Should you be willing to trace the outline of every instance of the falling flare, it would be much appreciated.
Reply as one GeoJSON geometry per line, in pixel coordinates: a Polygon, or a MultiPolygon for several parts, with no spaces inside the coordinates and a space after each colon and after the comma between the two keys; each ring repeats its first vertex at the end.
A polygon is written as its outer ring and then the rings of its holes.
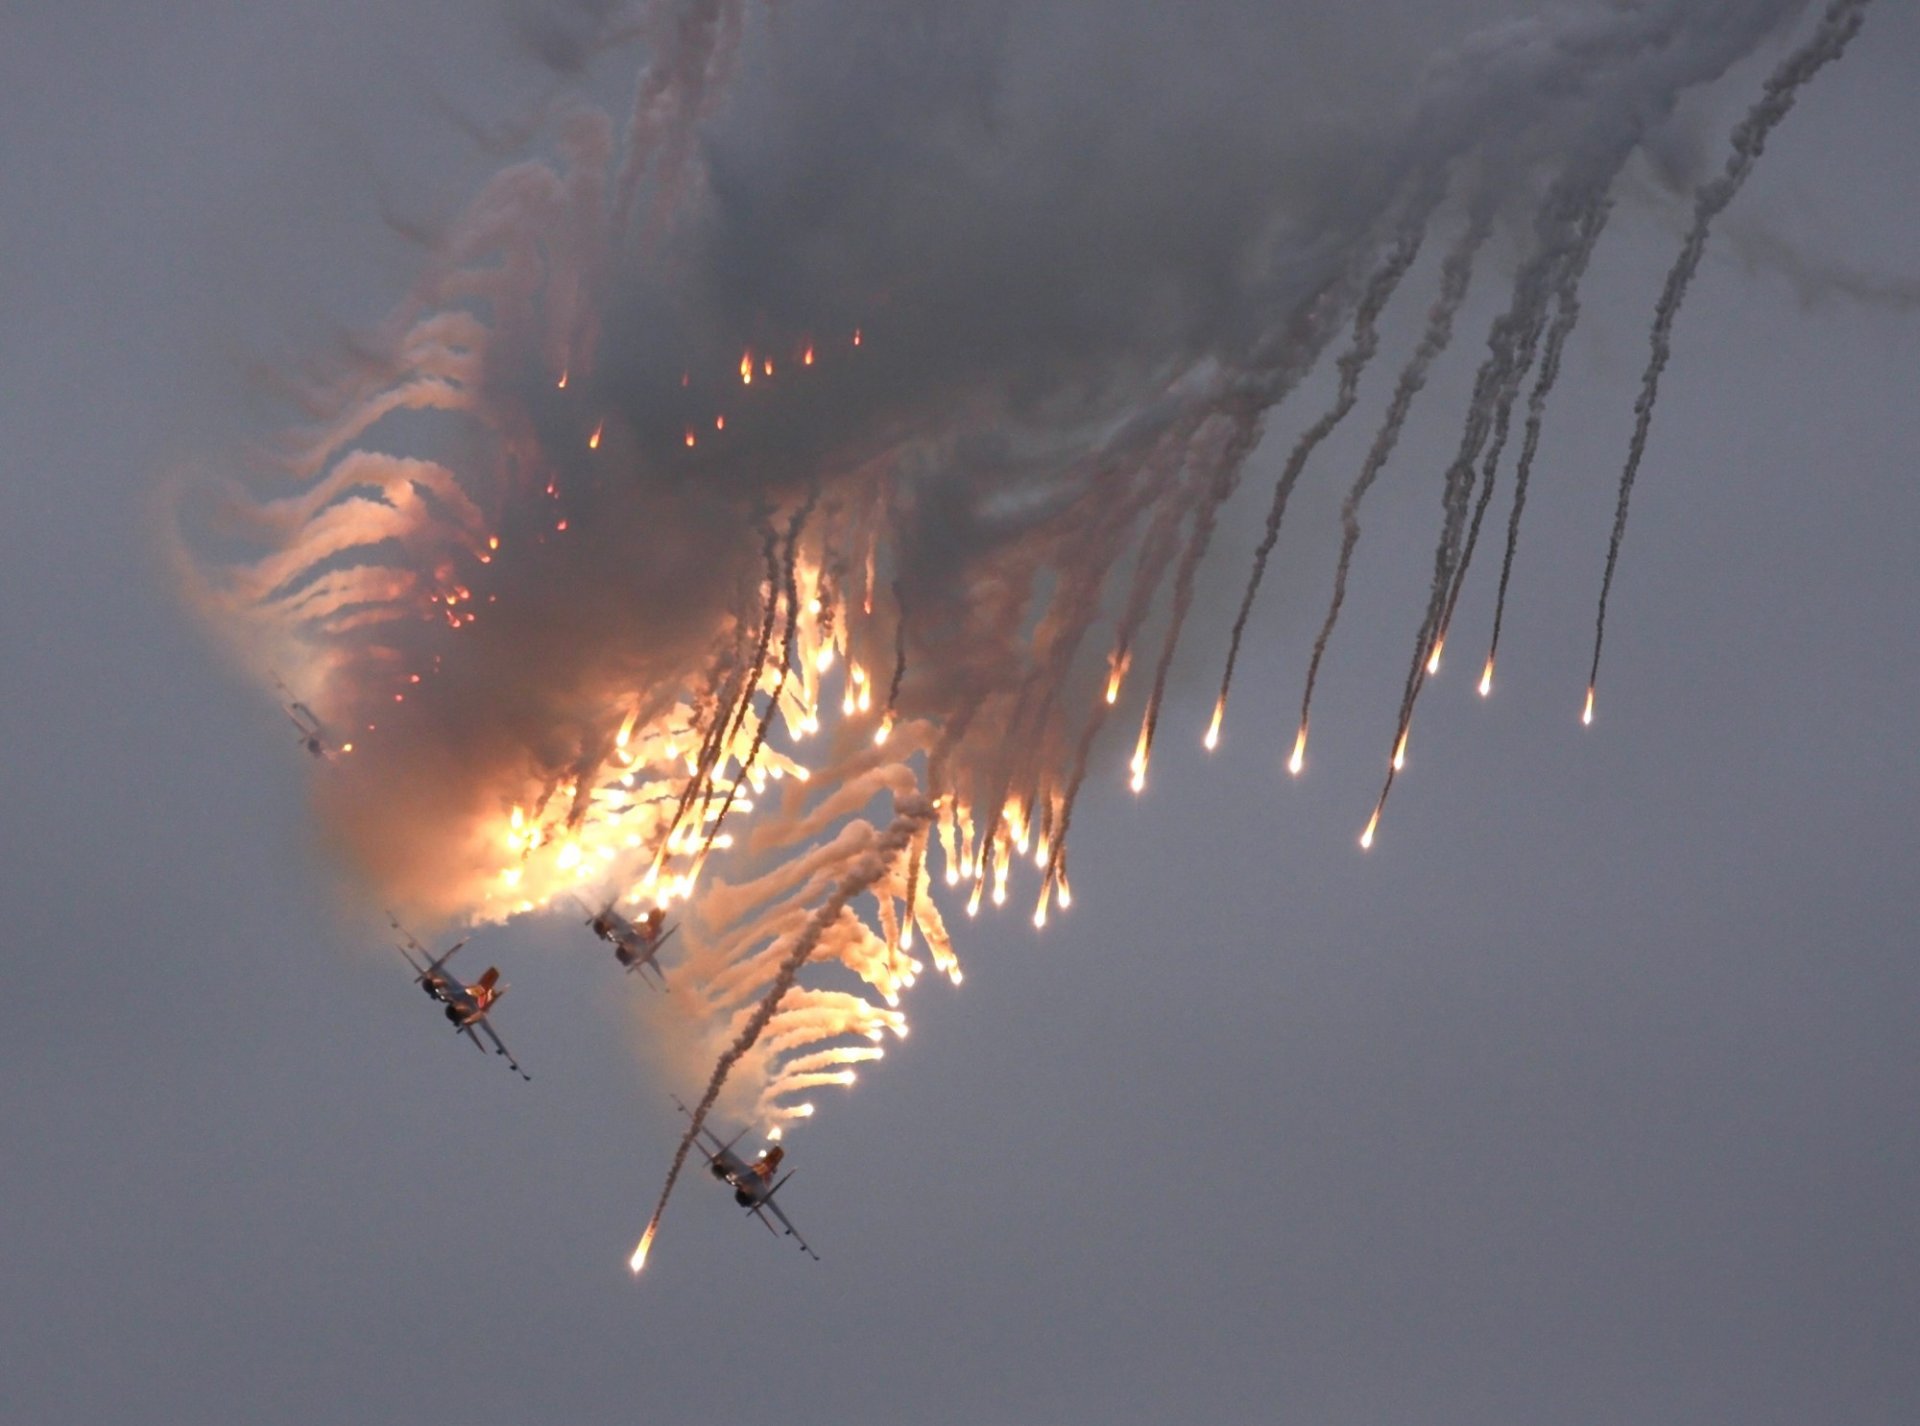
{"type": "Polygon", "coordinates": [[[1396,772],[1404,770],[1407,743],[1411,727],[1402,727],[1391,763],[1392,769],[1396,772]]]}
{"type": "Polygon", "coordinates": [[[1445,644],[1445,638],[1444,633],[1435,644],[1426,665],[1427,676],[1434,676],[1438,673],[1445,644]]]}
{"type": "Polygon", "coordinates": [[[1304,755],[1307,739],[1307,724],[1303,722],[1298,733],[1295,745],[1288,763],[1289,774],[1298,777],[1304,768],[1304,755]]]}
{"type": "Polygon", "coordinates": [[[1494,666],[1494,657],[1490,654],[1486,662],[1478,687],[1479,695],[1484,698],[1489,696],[1491,691],[1494,666]]]}
{"type": "Polygon", "coordinates": [[[567,370],[563,369],[558,378],[557,383],[557,389],[564,390],[568,386],[569,374],[567,370]]]}
{"type": "Polygon", "coordinates": [[[1583,725],[1591,726],[1593,720],[1594,702],[1594,687],[1590,684],[1588,688],[1582,718],[1583,725]]]}
{"type": "Polygon", "coordinates": [[[861,329],[855,328],[852,338],[852,345],[856,347],[861,347],[863,338],[861,329]]]}
{"type": "Polygon", "coordinates": [[[1363,850],[1370,850],[1373,844],[1375,833],[1382,812],[1377,805],[1359,840],[1359,844],[1363,850]]]}
{"type": "Polygon", "coordinates": [[[718,414],[715,419],[715,427],[716,431],[724,431],[726,423],[726,419],[724,414],[718,414]]]}
{"type": "Polygon", "coordinates": [[[1208,752],[1217,749],[1224,712],[1225,700],[1223,695],[1217,702],[1211,721],[1203,740],[1204,747],[1208,752]]]}
{"type": "Polygon", "coordinates": [[[657,1220],[649,1223],[630,1259],[629,1265],[632,1273],[638,1275],[644,1267],[657,1227],[657,1220]]]}
{"type": "Polygon", "coordinates": [[[753,364],[750,350],[742,355],[739,367],[739,371],[743,384],[750,385],[753,377],[753,364]]]}
{"type": "Polygon", "coordinates": [[[589,437],[587,445],[589,450],[597,450],[600,444],[604,428],[604,419],[596,425],[589,437]]]}
{"type": "Polygon", "coordinates": [[[1131,778],[1130,785],[1133,792],[1139,794],[1144,790],[1149,754],[1151,726],[1151,710],[1143,722],[1138,742],[1131,763],[1131,778]]]}
{"type": "Polygon", "coordinates": [[[696,436],[693,430],[689,428],[685,433],[684,440],[686,447],[691,448],[695,447],[696,443],[696,436]]]}

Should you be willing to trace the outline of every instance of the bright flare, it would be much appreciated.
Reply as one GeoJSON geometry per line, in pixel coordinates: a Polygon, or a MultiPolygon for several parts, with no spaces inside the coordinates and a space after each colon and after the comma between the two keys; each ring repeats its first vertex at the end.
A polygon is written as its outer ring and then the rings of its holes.
{"type": "Polygon", "coordinates": [[[1494,657],[1490,654],[1485,665],[1478,687],[1479,695],[1484,698],[1490,695],[1494,668],[1494,657]]]}
{"type": "Polygon", "coordinates": [[[1593,720],[1594,704],[1594,688],[1590,685],[1587,692],[1582,718],[1583,725],[1591,725],[1593,720]]]}
{"type": "Polygon", "coordinates": [[[630,1259],[629,1266],[633,1274],[638,1275],[644,1267],[657,1227],[657,1222],[650,1222],[630,1259]]]}
{"type": "Polygon", "coordinates": [[[1427,662],[1426,671],[1430,677],[1438,674],[1445,643],[1445,638],[1443,634],[1434,647],[1427,662]]]}
{"type": "Polygon", "coordinates": [[[1380,814],[1380,808],[1377,806],[1360,838],[1359,843],[1363,850],[1371,850],[1380,814]]]}
{"type": "Polygon", "coordinates": [[[1393,771],[1403,771],[1405,764],[1405,757],[1410,728],[1403,728],[1399,737],[1392,760],[1393,771]]]}
{"type": "Polygon", "coordinates": [[[1209,726],[1203,741],[1206,750],[1211,751],[1217,749],[1224,712],[1224,696],[1218,700],[1209,726]]]}
{"type": "Polygon", "coordinates": [[[1299,731],[1294,748],[1288,763],[1289,772],[1295,776],[1301,775],[1304,765],[1304,755],[1307,739],[1307,724],[1303,722],[1299,731]]]}
{"type": "Polygon", "coordinates": [[[604,427],[604,419],[597,424],[590,435],[587,443],[589,450],[597,450],[602,438],[604,427]]]}

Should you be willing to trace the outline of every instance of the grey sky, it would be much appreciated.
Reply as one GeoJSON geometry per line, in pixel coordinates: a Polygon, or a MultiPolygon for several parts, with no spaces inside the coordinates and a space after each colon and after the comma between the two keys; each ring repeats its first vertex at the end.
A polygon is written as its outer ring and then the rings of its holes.
{"type": "MultiPolygon", "coordinates": [[[[1594,592],[1653,299],[1684,222],[1684,201],[1646,188],[1602,243],[1542,453],[1495,698],[1470,693],[1491,602],[1483,564],[1374,853],[1356,851],[1430,564],[1435,489],[1497,283],[1487,281],[1375,496],[1302,782],[1280,769],[1334,547],[1335,508],[1387,379],[1311,470],[1277,557],[1220,753],[1198,751],[1228,614],[1284,442],[1326,396],[1324,372],[1277,421],[1208,570],[1145,800],[1126,795],[1116,754],[1076,820],[1075,907],[1037,939],[1017,914],[965,926],[966,986],[919,990],[912,1037],[794,1139],[789,1209],[826,1261],[772,1243],[701,1180],[685,1184],[641,1284],[623,1266],[671,1149],[671,1109],[630,1042],[625,983],[582,930],[542,922],[477,940],[516,986],[499,1023],[535,1080],[529,1087],[450,1042],[312,842],[299,753],[277,711],[231,677],[167,592],[151,531],[159,478],[255,431],[241,366],[324,341],[333,322],[375,316],[410,277],[416,254],[380,226],[375,186],[428,211],[457,200],[488,167],[421,96],[429,88],[484,116],[514,113],[544,85],[492,18],[422,3],[320,7],[16,7],[0,72],[0,425],[8,512],[0,527],[0,792],[7,983],[0,1037],[0,1406],[20,1421],[687,1419],[978,1422],[1662,1420],[1905,1422],[1919,1405],[1914,858],[1919,331],[1910,312],[1824,300],[1715,244],[1682,319],[1619,578],[1597,726],[1577,727],[1594,592]]],[[[1807,91],[1729,217],[1835,265],[1911,280],[1919,17],[1882,3],[1851,54],[1807,91]]],[[[1202,114],[1229,96],[1356,125],[1429,54],[1516,5],[1374,3],[1277,21],[1281,99],[1246,49],[1179,77],[1202,114]]],[[[1710,165],[1773,53],[1715,85],[1687,119],[1710,165]]],[[[1089,55],[1133,55],[1147,6],[1080,24],[1089,55]]],[[[1184,62],[1245,17],[1220,4],[1174,47],[1184,62]]],[[[1388,322],[1393,352],[1411,342],[1413,301],[1388,322]]]]}

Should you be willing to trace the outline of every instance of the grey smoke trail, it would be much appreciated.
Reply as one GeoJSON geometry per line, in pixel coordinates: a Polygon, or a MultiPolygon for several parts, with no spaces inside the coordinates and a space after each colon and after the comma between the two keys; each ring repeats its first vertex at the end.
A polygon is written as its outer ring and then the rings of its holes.
{"type": "Polygon", "coordinates": [[[1467,225],[1443,264],[1441,293],[1430,310],[1427,325],[1418,346],[1401,373],[1382,424],[1356,478],[1343,501],[1341,512],[1343,535],[1329,607],[1312,650],[1301,707],[1301,729],[1307,725],[1318,672],[1344,600],[1353,553],[1360,534],[1358,512],[1362,500],[1393,451],[1415,396],[1424,387],[1432,363],[1450,342],[1456,315],[1470,285],[1474,258],[1490,229],[1492,208],[1486,201],[1475,201],[1467,225]]]}
{"type": "Polygon", "coordinates": [[[1360,377],[1379,347],[1378,319],[1420,250],[1442,190],[1438,185],[1411,212],[1391,250],[1365,290],[1355,312],[1351,344],[1337,361],[1339,385],[1334,403],[1297,441],[1275,486],[1261,542],[1256,549],[1249,578],[1234,622],[1217,704],[1216,721],[1223,717],[1244,633],[1272,551],[1277,541],[1291,494],[1308,459],[1355,405],[1360,377]]]}
{"type": "Polygon", "coordinates": [[[1246,458],[1264,432],[1263,412],[1244,408],[1225,417],[1229,427],[1219,449],[1204,457],[1214,473],[1204,499],[1195,511],[1193,531],[1175,574],[1172,606],[1157,662],[1147,706],[1143,750],[1150,753],[1173,655],[1193,600],[1195,579],[1216,527],[1219,509],[1233,494],[1246,458]]]}
{"type": "Polygon", "coordinates": [[[907,651],[906,619],[900,580],[895,579],[892,586],[895,604],[895,635],[894,664],[885,704],[885,716],[892,716],[896,710],[901,685],[906,669],[907,651]]]}
{"type": "MultiPolygon", "coordinates": [[[[1494,348],[1482,373],[1491,389],[1491,436],[1482,465],[1479,493],[1463,544],[1458,537],[1475,445],[1488,434],[1485,415],[1469,420],[1467,442],[1455,467],[1460,479],[1449,486],[1449,518],[1436,560],[1435,601],[1421,639],[1425,662],[1410,670],[1401,733],[1431,658],[1445,640],[1493,493],[1498,465],[1510,432],[1512,408],[1540,344],[1550,304],[1556,317],[1547,333],[1548,351],[1529,403],[1530,417],[1543,408],[1559,366],[1560,353],[1578,315],[1578,289],[1612,205],[1608,189],[1612,173],[1595,179],[1595,196],[1583,204],[1571,224],[1571,247],[1563,239],[1546,243],[1538,263],[1517,282],[1514,306],[1496,329],[1494,348]],[[1510,340],[1498,340],[1503,327],[1510,340]]],[[[1529,426],[1537,446],[1538,422],[1534,419],[1529,426]]]]}
{"type": "Polygon", "coordinates": [[[649,1241],[656,1231],[689,1152],[734,1066],[748,1053],[769,1024],[821,937],[852,901],[885,876],[898,854],[909,849],[933,814],[933,807],[922,798],[903,799],[891,824],[855,862],[835,890],[810,913],[802,930],[796,935],[765,993],[738,1035],[718,1059],[700,1100],[692,1107],[689,1124],[677,1147],[669,1171],[642,1241],[649,1241]]]}
{"type": "Polygon", "coordinates": [[[659,6],[646,13],[642,25],[651,54],[637,91],[625,136],[625,158],[617,177],[613,222],[615,232],[625,232],[630,222],[644,181],[651,171],[660,197],[650,208],[651,221],[657,225],[670,215],[690,161],[695,126],[712,112],[721,94],[740,38],[743,20],[741,0],[699,0],[681,7],[659,6]]]}
{"type": "Polygon", "coordinates": [[[1868,0],[1831,0],[1812,36],[1768,77],[1761,97],[1732,133],[1730,153],[1720,174],[1696,190],[1694,220],[1664,284],[1656,309],[1651,334],[1651,352],[1635,407],[1635,424],[1620,484],[1599,599],[1588,688],[1588,715],[1602,651],[1608,603],[1634,484],[1644,452],[1662,373],[1669,358],[1673,324],[1704,251],[1709,225],[1738,192],[1761,153],[1772,130],[1792,108],[1800,87],[1824,66],[1839,57],[1862,25],[1868,0]]]}
{"type": "MultiPolygon", "coordinates": [[[[749,749],[728,789],[723,802],[708,831],[702,853],[703,858],[712,850],[726,816],[736,800],[740,786],[756,763],[790,677],[793,661],[799,602],[796,581],[796,560],[799,537],[818,499],[817,486],[793,515],[786,536],[784,554],[784,591],[787,615],[780,643],[781,658],[775,685],[755,729],[749,749]]],[[[752,693],[758,682],[763,662],[758,662],[750,671],[746,694],[742,701],[742,717],[751,704],[752,693]]],[[[707,799],[711,800],[711,777],[709,773],[707,799]]]]}
{"type": "MultiPolygon", "coordinates": [[[[1583,255],[1557,294],[1555,313],[1548,330],[1539,372],[1528,399],[1527,416],[1521,449],[1516,462],[1514,486],[1487,661],[1489,674],[1497,652],[1519,531],[1547,403],[1559,376],[1566,344],[1580,316],[1579,280],[1587,261],[1583,255]]],[[[1589,256],[1610,215],[1613,201],[1609,197],[1593,209],[1583,243],[1589,256]]]]}

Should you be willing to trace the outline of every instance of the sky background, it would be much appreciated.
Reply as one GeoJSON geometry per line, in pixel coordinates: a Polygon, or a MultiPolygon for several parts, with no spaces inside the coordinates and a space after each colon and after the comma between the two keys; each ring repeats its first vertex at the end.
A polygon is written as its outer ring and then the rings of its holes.
{"type": "MultiPolygon", "coordinates": [[[[562,917],[484,932],[465,955],[514,983],[497,1021],[534,1083],[453,1044],[314,842],[302,807],[309,767],[279,711],[231,673],[171,596],[154,532],[168,473],[219,464],[264,416],[243,371],[378,315],[410,279],[418,254],[382,227],[377,194],[430,212],[457,204],[489,166],[427,97],[510,116],[547,85],[492,9],[356,0],[324,7],[9,5],[0,65],[0,828],[0,965],[0,1414],[15,1420],[1058,1422],[1910,1421],[1920,1409],[1920,1096],[1915,617],[1920,611],[1920,318],[1914,311],[1920,13],[1887,3],[1781,128],[1720,236],[1781,237],[1813,263],[1895,280],[1867,303],[1713,245],[1681,319],[1615,595],[1596,726],[1578,727],[1594,595],[1655,292],[1677,245],[1684,204],[1641,179],[1600,248],[1537,470],[1495,698],[1474,698],[1493,568],[1470,586],[1375,852],[1357,851],[1428,571],[1436,491],[1494,290],[1487,280],[1370,504],[1350,601],[1318,697],[1309,776],[1284,777],[1303,664],[1333,559],[1338,495],[1372,427],[1358,418],[1312,467],[1278,553],[1219,753],[1199,751],[1224,633],[1270,480],[1325,374],[1277,418],[1212,559],[1143,800],[1125,793],[1119,742],[1076,818],[1073,909],[1038,936],[1014,913],[964,928],[965,987],[918,990],[911,1037],[794,1137],[786,1207],[824,1261],[770,1240],[701,1178],[685,1181],[640,1283],[624,1267],[673,1148],[674,1112],[634,1046],[628,981],[584,930],[562,917]]],[[[1369,2],[1274,20],[1275,68],[1338,124],[1402,92],[1424,56],[1520,4],[1369,2]]],[[[1257,83],[1231,5],[1211,5],[1162,84],[1257,83]]],[[[1772,54],[1729,75],[1694,111],[1711,160],[1772,54]]],[[[1431,271],[1387,322],[1390,354],[1405,350],[1431,271]]]]}

